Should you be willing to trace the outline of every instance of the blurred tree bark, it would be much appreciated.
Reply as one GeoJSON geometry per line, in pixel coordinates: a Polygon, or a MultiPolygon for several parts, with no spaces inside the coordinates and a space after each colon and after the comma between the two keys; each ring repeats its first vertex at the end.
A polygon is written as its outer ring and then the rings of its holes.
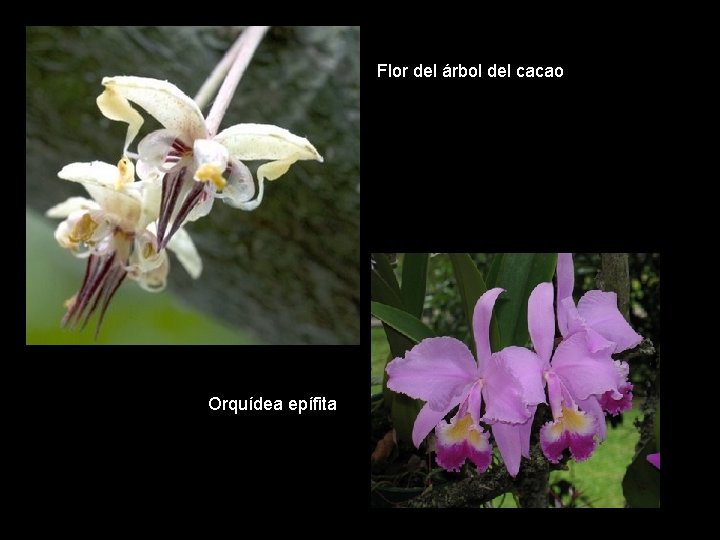
{"type": "MultiPolygon", "coordinates": [[[[241,83],[220,129],[241,122],[274,123],[310,140],[325,158],[325,163],[299,162],[279,181],[266,183],[265,201],[255,212],[242,212],[218,202],[209,216],[187,226],[204,261],[204,274],[195,282],[176,263],[170,277],[170,289],[195,306],[236,327],[249,328],[267,343],[358,344],[359,338],[359,27],[273,27],[260,45],[241,83]]],[[[57,173],[67,162],[100,160],[118,162],[127,125],[105,119],[95,105],[103,77],[122,74],[168,79],[192,97],[234,40],[241,27],[28,27],[26,67],[26,205],[40,213],[68,196],[84,194],[80,186],[58,180],[57,173]]],[[[160,126],[144,113],[146,121],[140,136],[160,126]]],[[[258,163],[249,163],[254,173],[258,163]]]]}

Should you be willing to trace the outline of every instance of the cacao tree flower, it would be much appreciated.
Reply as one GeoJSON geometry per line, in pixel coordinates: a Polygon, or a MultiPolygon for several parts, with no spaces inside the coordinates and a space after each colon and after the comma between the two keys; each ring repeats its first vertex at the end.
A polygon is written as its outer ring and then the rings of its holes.
{"type": "Polygon", "coordinates": [[[203,116],[197,104],[172,83],[151,78],[128,76],[116,76],[103,78],[104,92],[96,99],[101,112],[110,119],[129,123],[123,153],[137,135],[144,120],[131,103],[138,105],[162,124],[164,128],[150,133],[138,145],[137,172],[142,180],[162,182],[157,232],[160,250],[186,221],[193,221],[209,213],[216,197],[230,205],[244,210],[254,210],[262,201],[264,179],[275,180],[287,172],[292,164],[299,160],[316,160],[322,162],[323,158],[308,140],[297,136],[278,126],[252,123],[234,125],[217,134],[209,133],[203,116]],[[270,160],[257,168],[255,180],[243,161],[270,160]]]}
{"type": "MultiPolygon", "coordinates": [[[[73,327],[81,321],[83,328],[96,309],[100,308],[96,334],[99,330],[107,308],[115,292],[127,276],[136,281],[146,290],[156,292],[164,289],[169,265],[166,253],[159,251],[153,222],[157,219],[159,186],[149,182],[135,182],[132,163],[123,157],[117,167],[100,161],[67,164],[58,174],[60,178],[82,184],[92,198],[72,197],[48,210],[46,215],[53,218],[64,218],[55,231],[57,242],[78,257],[88,259],[85,275],[79,292],[66,302],[67,311],[61,323],[73,327]]],[[[176,252],[181,263],[194,279],[200,276],[202,263],[189,235],[181,229],[167,248],[176,252]]]]}

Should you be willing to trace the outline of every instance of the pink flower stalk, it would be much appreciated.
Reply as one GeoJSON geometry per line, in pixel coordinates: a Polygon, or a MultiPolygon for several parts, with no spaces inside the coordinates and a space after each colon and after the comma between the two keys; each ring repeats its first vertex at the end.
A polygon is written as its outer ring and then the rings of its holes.
{"type": "Polygon", "coordinates": [[[438,464],[448,470],[458,470],[467,458],[482,472],[487,469],[491,458],[491,448],[487,432],[479,425],[480,420],[491,425],[500,451],[511,474],[516,475],[519,467],[519,455],[516,467],[508,450],[518,448],[529,458],[529,446],[521,448],[519,439],[505,440],[503,430],[506,424],[527,424],[538,404],[545,401],[539,361],[534,353],[522,347],[508,347],[496,353],[490,351],[489,326],[495,301],[503,289],[495,288],[482,295],[475,306],[473,321],[474,337],[477,349],[477,363],[465,343],[450,337],[427,338],[406,353],[404,358],[396,358],[387,365],[389,389],[426,401],[414,424],[412,438],[416,448],[435,427],[437,439],[436,447],[438,464]],[[458,404],[460,408],[448,424],[443,418],[458,404]],[[480,417],[484,398],[485,414],[480,417]]]}

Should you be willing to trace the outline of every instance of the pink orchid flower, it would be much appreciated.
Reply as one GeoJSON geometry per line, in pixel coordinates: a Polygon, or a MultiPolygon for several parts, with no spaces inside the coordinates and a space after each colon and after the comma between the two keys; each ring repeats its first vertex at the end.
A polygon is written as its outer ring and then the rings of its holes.
{"type": "Polygon", "coordinates": [[[582,461],[591,456],[599,440],[604,438],[606,429],[603,412],[597,398],[607,393],[614,399],[623,398],[618,389],[618,372],[611,356],[617,344],[604,339],[586,328],[579,328],[572,334],[568,333],[553,354],[552,349],[554,341],[555,323],[553,308],[553,288],[551,283],[541,283],[531,293],[528,304],[528,321],[530,335],[536,352],[543,363],[543,377],[547,384],[549,401],[554,420],[545,424],[540,430],[540,443],[544,454],[552,463],[558,463],[565,449],[569,447],[573,460],[582,461]]]}
{"type": "Polygon", "coordinates": [[[647,461],[649,462],[658,469],[660,469],[660,452],[652,454],[648,454],[646,457],[647,461]]]}
{"type": "MultiPolygon", "coordinates": [[[[586,330],[589,334],[593,346],[599,348],[607,345],[604,341],[614,342],[615,346],[612,353],[619,353],[638,345],[644,339],[633,330],[617,308],[617,293],[597,290],[588,291],[575,306],[572,296],[574,285],[574,267],[571,253],[559,253],[557,265],[557,308],[558,326],[564,339],[576,332],[586,330]]],[[[627,362],[615,361],[617,373],[619,397],[606,393],[598,397],[600,408],[614,416],[632,408],[633,386],[628,380],[629,368],[627,362]]],[[[604,415],[598,415],[598,421],[602,421],[602,439],[605,438],[604,415]]]]}
{"type": "MultiPolygon", "coordinates": [[[[467,458],[474,463],[480,472],[486,471],[491,459],[491,447],[488,434],[479,424],[480,420],[491,425],[500,451],[508,467],[506,451],[515,444],[520,448],[520,441],[514,439],[505,444],[502,431],[505,424],[527,424],[538,404],[545,401],[540,365],[535,354],[523,347],[508,347],[496,353],[490,351],[489,326],[495,301],[503,289],[496,288],[483,293],[476,304],[473,317],[473,329],[477,352],[477,363],[466,345],[459,340],[449,337],[428,338],[422,341],[405,354],[405,358],[396,358],[387,365],[388,389],[426,401],[414,424],[412,438],[416,448],[435,427],[436,438],[437,464],[448,470],[458,470],[467,458]],[[443,419],[458,404],[460,408],[448,424],[443,419]],[[480,418],[484,398],[485,414],[480,418]]],[[[529,455],[529,446],[521,449],[525,455],[529,455]]]]}

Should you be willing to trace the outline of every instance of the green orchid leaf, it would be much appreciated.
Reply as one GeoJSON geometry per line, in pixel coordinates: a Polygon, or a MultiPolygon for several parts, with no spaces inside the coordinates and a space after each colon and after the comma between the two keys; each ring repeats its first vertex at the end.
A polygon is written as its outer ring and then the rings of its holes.
{"type": "Polygon", "coordinates": [[[505,253],[498,264],[496,281],[495,286],[505,289],[496,302],[494,320],[496,317],[501,337],[498,349],[512,345],[525,346],[529,340],[529,336],[527,320],[527,303],[531,292],[539,283],[551,281],[554,274],[557,258],[557,253],[505,253]]]}
{"type": "Polygon", "coordinates": [[[622,484],[625,498],[629,506],[635,508],[657,508],[660,504],[660,471],[647,461],[647,455],[657,452],[654,441],[649,441],[643,448],[628,467],[622,484]]]}
{"type": "Polygon", "coordinates": [[[498,253],[494,255],[488,274],[486,282],[488,289],[496,288],[498,274],[503,262],[504,258],[504,253],[498,253]]]}
{"type": "Polygon", "coordinates": [[[375,268],[373,268],[393,292],[399,297],[401,297],[401,291],[393,269],[386,254],[382,253],[373,253],[372,255],[375,262],[375,268]]]}
{"type": "Polygon", "coordinates": [[[428,253],[406,253],[403,260],[402,277],[401,296],[407,311],[412,315],[419,318],[422,316],[426,289],[428,260],[428,253]]]}
{"type": "Polygon", "coordinates": [[[434,332],[419,319],[406,312],[391,306],[377,302],[371,301],[371,313],[377,318],[390,326],[412,340],[413,342],[418,343],[426,338],[434,337],[434,332]]]}
{"type": "MultiPolygon", "coordinates": [[[[462,254],[449,254],[458,286],[464,306],[469,326],[472,332],[472,323],[474,310],[478,299],[488,289],[481,274],[468,254],[464,253],[462,254]]],[[[497,347],[501,340],[501,336],[496,319],[494,314],[491,321],[490,329],[491,347],[493,351],[499,350],[497,347]]],[[[472,347],[474,351],[475,344],[473,340],[472,347]]]]}

